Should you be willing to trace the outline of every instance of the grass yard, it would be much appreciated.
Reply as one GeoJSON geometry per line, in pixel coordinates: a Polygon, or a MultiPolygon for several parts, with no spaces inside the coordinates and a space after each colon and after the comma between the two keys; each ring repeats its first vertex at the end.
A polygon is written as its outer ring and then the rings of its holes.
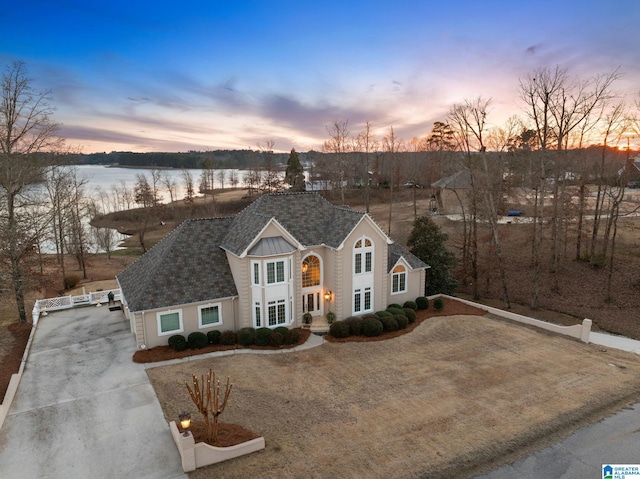
{"type": "Polygon", "coordinates": [[[194,471],[190,479],[215,477],[234,478],[466,478],[509,461],[535,447],[551,444],[578,427],[640,399],[640,356],[610,350],[487,317],[459,315],[429,318],[408,334],[381,342],[327,343],[311,350],[273,355],[241,355],[206,359],[150,369],[148,373],[168,421],[186,409],[195,421],[199,419],[183,383],[213,367],[220,379],[230,376],[234,387],[222,421],[242,425],[266,437],[266,451],[194,471]]]}

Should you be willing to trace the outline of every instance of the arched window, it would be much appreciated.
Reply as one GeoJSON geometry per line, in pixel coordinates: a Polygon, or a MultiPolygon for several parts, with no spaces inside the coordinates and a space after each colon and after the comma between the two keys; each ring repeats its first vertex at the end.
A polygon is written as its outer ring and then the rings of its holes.
{"type": "Polygon", "coordinates": [[[302,265],[302,287],[304,288],[316,286],[320,286],[321,277],[320,260],[317,256],[313,255],[309,255],[303,260],[302,265]]]}
{"type": "Polygon", "coordinates": [[[406,271],[405,267],[401,265],[397,265],[393,270],[392,275],[392,293],[399,293],[406,292],[406,271]]]}
{"type": "Polygon", "coordinates": [[[354,246],[354,274],[371,273],[373,269],[373,244],[370,239],[365,237],[357,241],[354,246]]]}

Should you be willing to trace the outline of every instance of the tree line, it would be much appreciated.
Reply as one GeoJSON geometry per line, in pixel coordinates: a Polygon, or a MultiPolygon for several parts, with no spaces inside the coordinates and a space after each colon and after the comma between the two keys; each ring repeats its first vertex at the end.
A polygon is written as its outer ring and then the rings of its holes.
{"type": "MultiPolygon", "coordinates": [[[[414,189],[414,214],[417,220],[416,191],[445,176],[465,172],[466,188],[453,188],[462,209],[461,267],[478,298],[478,255],[490,253],[480,250],[479,225],[488,225],[491,232],[491,249],[501,274],[505,307],[510,305],[501,248],[502,241],[498,218],[511,203],[525,201],[532,211],[531,242],[531,307],[536,307],[544,241],[549,243],[551,271],[559,271],[569,245],[575,245],[574,258],[612,269],[618,219],[621,215],[625,189],[634,171],[629,166],[631,152],[616,147],[628,137],[639,132],[637,116],[640,104],[623,99],[613,88],[620,75],[617,71],[584,79],[576,78],[560,67],[539,69],[519,80],[519,92],[524,114],[521,118],[511,117],[503,126],[488,128],[492,100],[479,97],[453,104],[447,117],[435,123],[431,131],[408,140],[400,138],[392,125],[378,136],[371,120],[357,126],[353,134],[348,119],[334,121],[326,127],[327,137],[319,151],[274,153],[272,140],[255,150],[192,152],[180,154],[118,152],[84,155],[69,151],[58,134],[50,92],[35,92],[23,62],[14,62],[4,69],[0,94],[0,235],[1,282],[13,290],[20,321],[26,321],[24,290],[28,285],[28,262],[45,236],[53,240],[57,257],[72,252],[82,270],[88,235],[99,233],[83,230],[81,218],[102,214],[110,201],[151,211],[158,206],[156,191],[164,181],[160,173],[150,179],[140,176],[133,192],[122,192],[118,200],[104,193],[102,198],[88,198],[82,180],[69,162],[105,162],[131,166],[172,166],[174,160],[183,168],[188,203],[196,192],[214,197],[216,182],[224,186],[220,171],[231,166],[251,170],[244,183],[250,194],[285,189],[324,188],[345,204],[347,192],[361,194],[368,212],[372,187],[387,192],[390,226],[397,190],[404,185],[414,189]],[[205,170],[197,181],[188,171],[192,164],[205,170]],[[306,166],[308,177],[303,184],[302,163],[306,166]]],[[[110,238],[102,240],[109,250],[110,238]]],[[[176,186],[164,183],[169,192],[176,186]]]]}

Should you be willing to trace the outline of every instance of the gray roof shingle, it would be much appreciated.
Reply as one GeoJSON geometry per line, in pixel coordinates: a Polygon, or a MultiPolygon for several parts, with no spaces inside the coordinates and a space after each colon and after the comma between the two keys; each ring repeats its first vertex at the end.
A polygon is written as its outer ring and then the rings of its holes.
{"type": "Polygon", "coordinates": [[[363,217],[365,213],[355,211],[347,207],[335,206],[317,194],[306,192],[263,195],[236,216],[232,225],[221,246],[239,257],[244,252],[260,231],[272,217],[276,220],[294,237],[304,246],[311,246],[324,244],[332,248],[338,247],[363,217]]]}
{"type": "Polygon", "coordinates": [[[225,252],[219,246],[234,218],[210,218],[185,221],[145,254],[117,276],[130,310],[141,311],[238,295],[225,252]]]}
{"type": "Polygon", "coordinates": [[[413,270],[429,268],[429,266],[400,244],[393,242],[388,246],[388,258],[387,271],[390,272],[399,259],[402,256],[413,270]]]}

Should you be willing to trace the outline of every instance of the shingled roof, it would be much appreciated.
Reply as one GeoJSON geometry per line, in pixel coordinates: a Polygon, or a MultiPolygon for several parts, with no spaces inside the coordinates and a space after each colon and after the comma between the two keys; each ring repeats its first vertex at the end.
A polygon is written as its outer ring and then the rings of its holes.
{"type": "Polygon", "coordinates": [[[347,207],[336,206],[315,193],[285,193],[277,194],[263,195],[236,216],[233,223],[221,245],[225,249],[238,256],[242,254],[268,222],[273,218],[304,246],[325,245],[337,249],[366,213],[355,211],[347,207]]]}
{"type": "Polygon", "coordinates": [[[139,311],[204,301],[209,299],[231,297],[238,295],[225,252],[219,246],[232,223],[234,218],[211,218],[185,221],[117,277],[131,311],[139,311]]]}
{"type": "Polygon", "coordinates": [[[388,258],[387,271],[390,272],[400,258],[403,257],[404,259],[413,270],[431,268],[429,266],[400,244],[394,242],[389,245],[388,250],[388,258]]]}

